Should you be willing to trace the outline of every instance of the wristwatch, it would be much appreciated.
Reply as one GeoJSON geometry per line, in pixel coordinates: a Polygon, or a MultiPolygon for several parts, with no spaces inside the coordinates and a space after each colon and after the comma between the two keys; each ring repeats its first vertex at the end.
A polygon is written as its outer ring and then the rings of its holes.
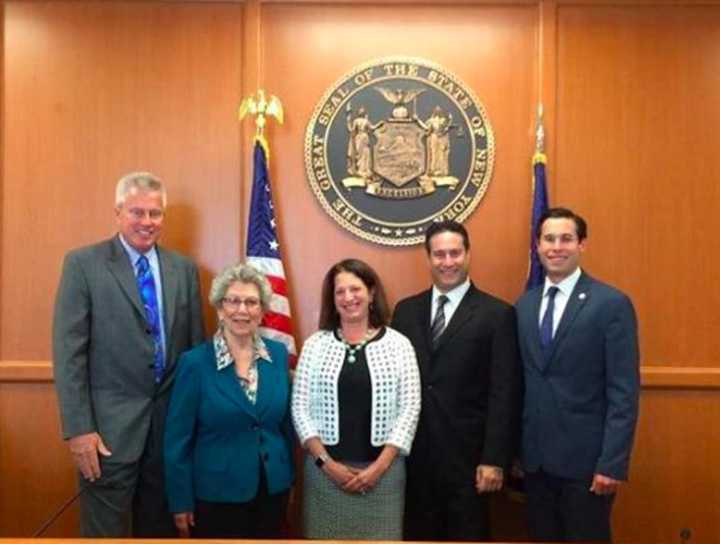
{"type": "Polygon", "coordinates": [[[325,453],[324,453],[319,455],[319,456],[315,458],[314,463],[318,468],[322,468],[330,459],[330,457],[325,453]]]}

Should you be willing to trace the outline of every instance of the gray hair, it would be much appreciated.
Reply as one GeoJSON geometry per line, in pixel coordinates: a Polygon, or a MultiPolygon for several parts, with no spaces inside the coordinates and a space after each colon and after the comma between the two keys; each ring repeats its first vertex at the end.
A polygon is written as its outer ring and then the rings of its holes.
{"type": "Polygon", "coordinates": [[[118,208],[124,204],[128,195],[133,191],[140,192],[160,192],[162,200],[163,208],[167,206],[167,196],[165,187],[161,179],[149,172],[133,172],[121,177],[116,186],[115,197],[115,204],[118,208]]]}
{"type": "Polygon", "coordinates": [[[233,283],[238,282],[249,284],[251,283],[257,286],[260,296],[260,301],[263,311],[268,311],[272,294],[272,289],[270,283],[266,277],[262,272],[250,265],[240,263],[238,264],[229,266],[224,269],[213,279],[209,295],[209,300],[212,305],[217,308],[222,304],[222,300],[230,287],[233,283]]]}

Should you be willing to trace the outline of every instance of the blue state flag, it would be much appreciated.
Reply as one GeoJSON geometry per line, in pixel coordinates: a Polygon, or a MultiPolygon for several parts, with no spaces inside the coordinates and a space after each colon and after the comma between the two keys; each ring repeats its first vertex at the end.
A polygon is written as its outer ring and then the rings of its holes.
{"type": "Polygon", "coordinates": [[[545,154],[537,150],[533,157],[533,187],[532,210],[530,232],[529,267],[526,285],[526,290],[542,285],[544,282],[545,274],[537,253],[537,245],[536,232],[541,215],[548,209],[548,197],[546,181],[546,165],[547,159],[545,154]]]}

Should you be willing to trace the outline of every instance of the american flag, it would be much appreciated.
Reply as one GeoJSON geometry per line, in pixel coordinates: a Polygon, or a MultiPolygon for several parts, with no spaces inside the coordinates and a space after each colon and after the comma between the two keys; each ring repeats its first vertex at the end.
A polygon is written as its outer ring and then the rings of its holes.
{"type": "Polygon", "coordinates": [[[267,161],[267,143],[258,138],[254,147],[254,160],[253,183],[248,224],[246,252],[247,262],[265,274],[272,285],[273,293],[269,310],[265,315],[260,327],[260,334],[265,337],[280,341],[286,345],[290,356],[290,365],[294,368],[297,355],[295,341],[292,335],[291,318],[286,278],[277,238],[276,224],[267,161]]]}

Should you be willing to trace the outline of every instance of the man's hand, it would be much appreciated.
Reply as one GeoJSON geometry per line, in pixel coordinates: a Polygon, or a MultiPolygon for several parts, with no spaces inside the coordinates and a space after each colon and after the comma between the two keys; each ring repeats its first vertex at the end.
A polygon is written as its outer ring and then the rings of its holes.
{"type": "Polygon", "coordinates": [[[503,482],[503,469],[500,467],[488,465],[478,465],[476,469],[476,489],[479,494],[498,491],[502,488],[503,482]]]}
{"type": "Polygon", "coordinates": [[[78,469],[84,478],[92,482],[101,477],[101,472],[98,453],[106,457],[111,455],[110,450],[106,447],[98,433],[94,432],[73,437],[68,440],[68,445],[74,461],[78,469]]]}
{"type": "Polygon", "coordinates": [[[608,476],[596,473],[593,478],[592,484],[589,491],[598,495],[610,495],[616,493],[621,482],[608,476]]]}
{"type": "Polygon", "coordinates": [[[184,512],[180,513],[174,513],[174,522],[177,529],[179,538],[190,538],[190,527],[194,527],[195,523],[194,518],[194,512],[184,512]]]}

